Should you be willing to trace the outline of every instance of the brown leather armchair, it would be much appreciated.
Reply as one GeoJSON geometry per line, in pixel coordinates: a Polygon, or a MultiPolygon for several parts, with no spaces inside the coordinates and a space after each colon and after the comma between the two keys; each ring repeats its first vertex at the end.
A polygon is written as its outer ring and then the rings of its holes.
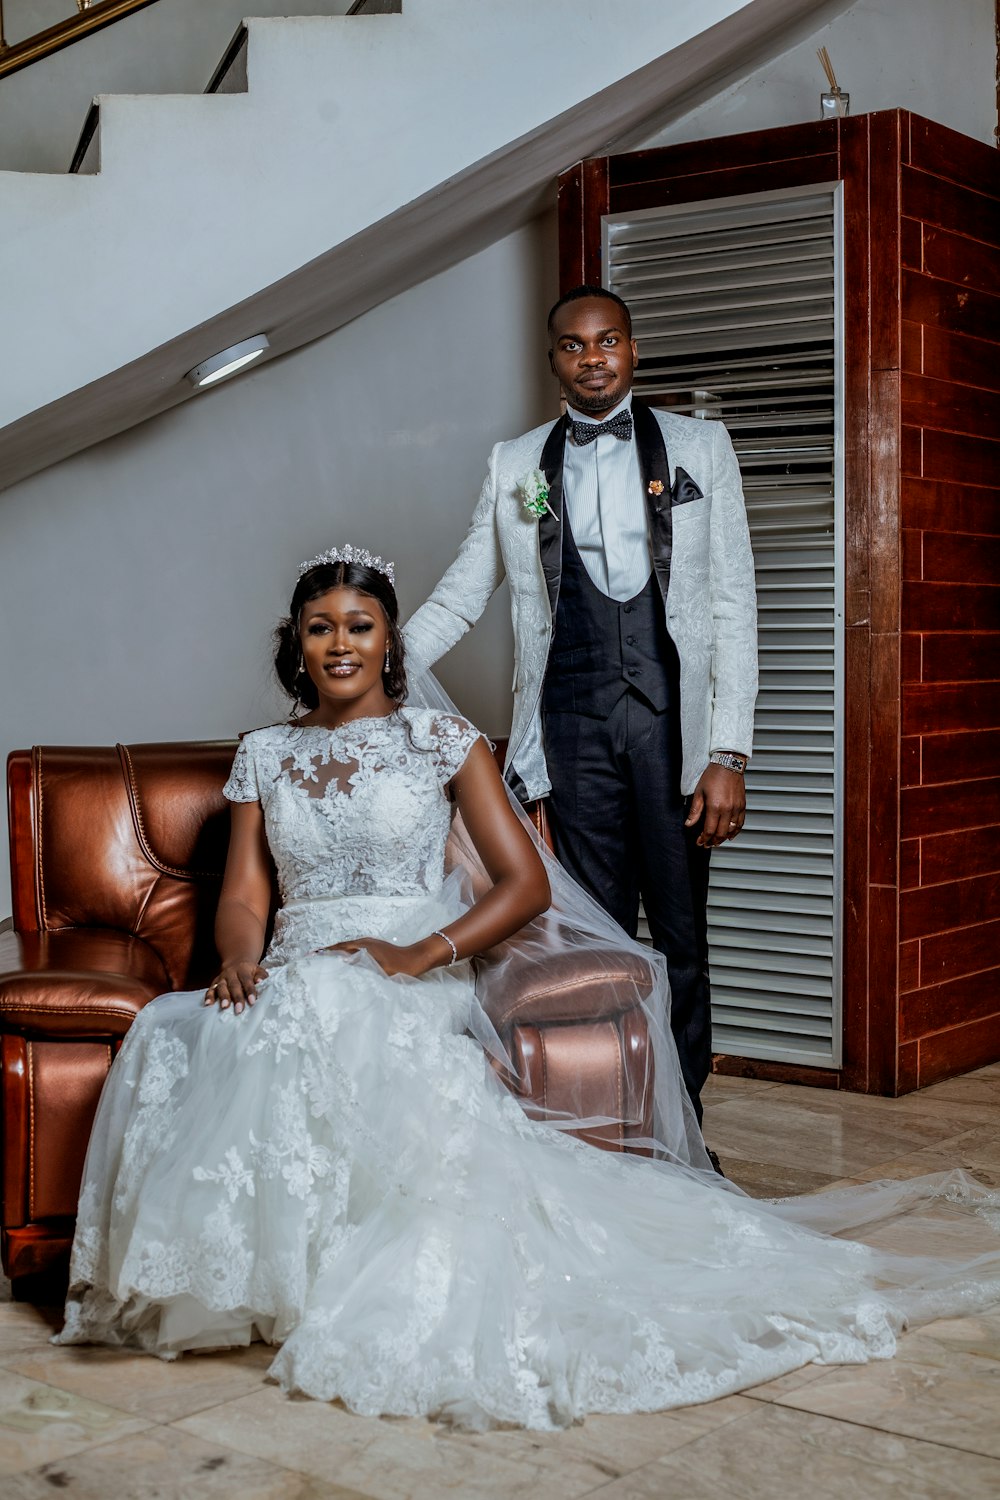
{"type": "MultiPolygon", "coordinates": [[[[105,747],[41,747],[12,753],[7,762],[14,930],[0,935],[0,1241],[4,1268],[14,1281],[63,1267],[70,1247],[87,1141],[103,1082],[122,1038],[139,1009],[163,991],[201,987],[217,961],[211,932],[228,842],[228,808],[221,794],[236,745],[217,742],[105,747]]],[[[607,1149],[628,1150],[630,1138],[647,1134],[649,1044],[641,1009],[624,1009],[609,998],[607,966],[598,955],[583,962],[564,956],[523,966],[490,1015],[518,1071],[518,1092],[550,1110],[585,1107],[590,1115],[628,1115],[636,1123],[593,1130],[588,1138],[607,1149]]]]}

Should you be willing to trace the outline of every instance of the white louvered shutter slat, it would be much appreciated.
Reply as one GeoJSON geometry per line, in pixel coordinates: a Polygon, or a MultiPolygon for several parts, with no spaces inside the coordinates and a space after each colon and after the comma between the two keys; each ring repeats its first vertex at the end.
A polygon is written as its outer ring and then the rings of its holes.
{"type": "MultiPolygon", "coordinates": [[[[611,215],[604,219],[604,283],[629,303],[641,357],[635,392],[660,408],[727,423],[741,466],[757,575],[761,675],[752,763],[747,774],[749,815],[741,839],[714,852],[708,905],[715,1050],[759,1059],[837,1066],[841,1059],[841,814],[842,636],[840,420],[840,187],[833,185],[611,215]]],[[[639,935],[650,938],[643,918],[639,935]]]]}

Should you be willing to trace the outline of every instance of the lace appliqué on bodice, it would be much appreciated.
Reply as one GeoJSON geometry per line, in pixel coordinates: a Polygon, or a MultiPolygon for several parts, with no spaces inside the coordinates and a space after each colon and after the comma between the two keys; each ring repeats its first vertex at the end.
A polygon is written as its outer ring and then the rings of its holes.
{"type": "Polygon", "coordinates": [[[480,733],[465,719],[428,710],[402,708],[383,718],[361,718],[335,730],[316,725],[278,725],[254,731],[242,739],[224,793],[231,802],[260,801],[283,904],[346,896],[410,896],[436,894],[443,883],[445,846],[450,828],[452,806],[444,789],[465,760],[480,733]]]}

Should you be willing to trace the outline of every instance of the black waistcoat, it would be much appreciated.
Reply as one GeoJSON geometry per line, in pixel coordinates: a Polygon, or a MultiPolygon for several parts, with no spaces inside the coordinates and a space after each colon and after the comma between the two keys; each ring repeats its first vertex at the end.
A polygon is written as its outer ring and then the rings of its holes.
{"type": "Polygon", "coordinates": [[[607,596],[591,581],[573,536],[567,513],[563,515],[561,577],[552,641],[543,690],[542,711],[570,711],[601,719],[607,718],[623,694],[631,689],[659,713],[678,700],[679,664],[676,649],[666,629],[664,604],[654,571],[635,598],[621,602],[607,596]]]}

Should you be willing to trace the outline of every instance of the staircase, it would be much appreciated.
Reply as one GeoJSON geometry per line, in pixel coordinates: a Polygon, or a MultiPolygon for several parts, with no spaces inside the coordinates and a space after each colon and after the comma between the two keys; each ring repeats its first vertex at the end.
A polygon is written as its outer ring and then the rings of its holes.
{"type": "Polygon", "coordinates": [[[792,30],[848,3],[817,6],[807,0],[465,0],[405,0],[401,13],[249,19],[206,95],[102,97],[72,175],[0,172],[0,285],[3,289],[0,372],[0,488],[191,397],[185,372],[218,350],[263,330],[272,356],[293,350],[480,248],[540,210],[560,169],[612,142],[623,144],[788,43],[792,30]]]}

